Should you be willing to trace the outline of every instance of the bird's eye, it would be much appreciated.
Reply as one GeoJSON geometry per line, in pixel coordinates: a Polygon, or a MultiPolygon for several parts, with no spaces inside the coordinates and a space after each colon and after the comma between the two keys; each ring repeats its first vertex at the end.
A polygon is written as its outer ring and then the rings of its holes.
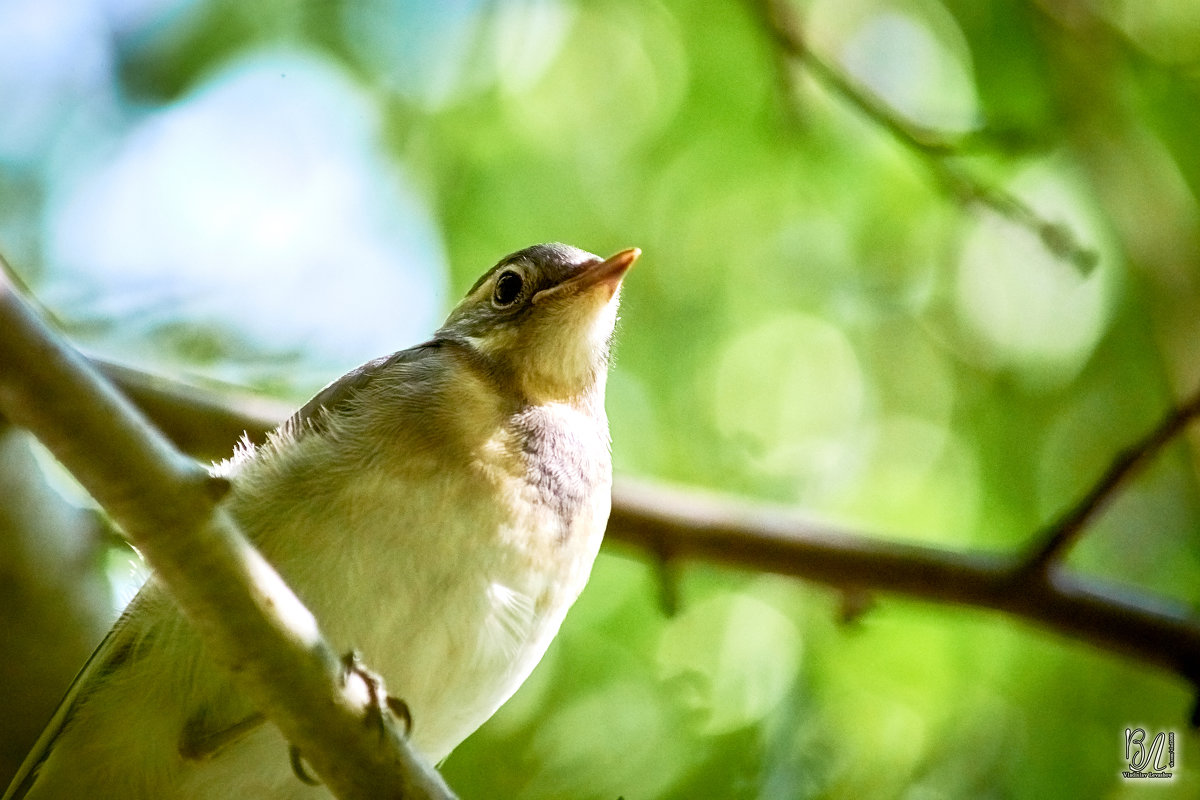
{"type": "Polygon", "coordinates": [[[520,274],[512,270],[505,270],[497,279],[493,295],[493,303],[498,307],[506,307],[511,305],[520,297],[524,283],[520,274]]]}

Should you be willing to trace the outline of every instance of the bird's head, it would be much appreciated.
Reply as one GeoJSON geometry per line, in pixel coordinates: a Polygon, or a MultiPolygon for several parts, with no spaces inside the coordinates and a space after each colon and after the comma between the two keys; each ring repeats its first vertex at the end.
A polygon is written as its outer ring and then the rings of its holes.
{"type": "Polygon", "coordinates": [[[485,272],[451,313],[437,336],[461,342],[478,353],[502,380],[515,382],[513,388],[532,402],[575,399],[603,387],[608,365],[610,342],[616,320],[622,278],[641,253],[635,248],[624,250],[606,259],[564,244],[541,244],[513,253],[485,272]]]}

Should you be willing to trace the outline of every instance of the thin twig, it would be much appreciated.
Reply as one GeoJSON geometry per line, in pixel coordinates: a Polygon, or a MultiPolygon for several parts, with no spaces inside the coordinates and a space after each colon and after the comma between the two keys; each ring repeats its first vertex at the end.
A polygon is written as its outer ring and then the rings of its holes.
{"type": "Polygon", "coordinates": [[[1000,188],[988,185],[951,159],[964,153],[969,142],[977,141],[977,136],[948,134],[903,119],[880,98],[833,66],[808,45],[792,9],[778,0],[754,0],[753,4],[769,36],[788,61],[794,61],[804,65],[819,82],[888,133],[893,139],[915,154],[948,193],[963,204],[976,204],[990,209],[1034,233],[1055,257],[1072,263],[1081,274],[1088,275],[1098,262],[1098,255],[1093,249],[1083,246],[1070,228],[1064,223],[1046,220],[1017,195],[1000,188]]]}
{"type": "Polygon", "coordinates": [[[790,10],[782,8],[778,2],[763,2],[763,13],[767,21],[767,32],[789,60],[800,61],[823,84],[882,127],[907,148],[927,155],[946,156],[959,154],[964,147],[965,137],[948,134],[902,119],[893,113],[884,102],[836,69],[811,48],[802,37],[790,10]]]}
{"type": "Polygon", "coordinates": [[[1200,416],[1200,389],[1190,397],[1167,413],[1159,423],[1142,438],[1117,454],[1107,469],[1087,492],[1039,535],[1031,552],[1021,566],[1024,571],[1034,572],[1047,570],[1064,555],[1068,548],[1076,542],[1086,527],[1131,478],[1186,428],[1189,423],[1200,416]]]}

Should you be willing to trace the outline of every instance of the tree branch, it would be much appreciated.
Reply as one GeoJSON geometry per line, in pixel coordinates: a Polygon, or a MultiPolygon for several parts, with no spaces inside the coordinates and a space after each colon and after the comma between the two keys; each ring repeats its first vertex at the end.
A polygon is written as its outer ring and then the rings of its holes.
{"type": "Polygon", "coordinates": [[[13,423],[29,429],[83,485],[138,546],[178,604],[203,637],[210,654],[252,702],[276,723],[339,799],[453,797],[437,773],[424,765],[391,725],[365,726],[365,687],[346,680],[340,660],[321,636],[314,619],[218,505],[228,485],[171,446],[80,356],[43,325],[6,278],[0,277],[0,409],[13,423]]]}
{"type": "Polygon", "coordinates": [[[91,362],[101,374],[114,384],[182,451],[201,460],[216,461],[229,457],[237,440],[245,433],[257,444],[264,443],[266,433],[288,417],[294,409],[285,403],[233,390],[222,392],[190,386],[184,387],[178,382],[153,375],[113,362],[92,358],[91,362]],[[203,426],[196,425],[198,420],[203,420],[203,426]]]}
{"type": "Polygon", "coordinates": [[[1183,607],[1140,592],[1068,574],[1038,576],[1022,570],[1022,561],[1014,556],[975,552],[960,552],[886,541],[698,495],[624,483],[616,487],[608,539],[649,550],[664,560],[691,558],[794,576],[846,590],[885,591],[938,602],[997,610],[1068,636],[1152,664],[1196,682],[1200,680],[1200,620],[1183,607]]]}
{"type": "Polygon", "coordinates": [[[1071,263],[1085,276],[1096,266],[1098,253],[1082,245],[1067,224],[1045,220],[1019,196],[987,184],[951,159],[963,154],[969,142],[980,138],[972,135],[949,135],[904,119],[893,111],[884,101],[837,69],[807,45],[799,22],[785,0],[752,0],[751,4],[766,32],[781,54],[784,65],[794,62],[802,65],[827,89],[855,108],[899,143],[917,156],[943,188],[959,202],[987,207],[1037,235],[1045,248],[1056,257],[1071,263]]]}
{"type": "MultiPolygon", "coordinates": [[[[851,593],[883,591],[937,602],[995,610],[1070,638],[1159,667],[1200,687],[1200,618],[1185,606],[1135,588],[1120,586],[1059,570],[1031,570],[1026,556],[939,549],[879,540],[871,536],[803,521],[790,514],[765,510],[699,493],[674,491],[627,481],[617,481],[606,541],[645,550],[667,567],[689,558],[798,577],[851,593]]],[[[1200,392],[1171,413],[1155,429],[1126,450],[1073,508],[1088,510],[1069,513],[1041,533],[1047,540],[1058,535],[1074,539],[1126,482],[1137,467],[1149,461],[1199,413],[1200,392]]],[[[215,394],[197,395],[190,389],[168,389],[169,384],[129,370],[119,374],[119,385],[140,396],[155,395],[157,408],[170,408],[178,397],[187,396],[193,438],[202,438],[208,419],[223,420],[239,413],[215,394]]],[[[260,436],[274,422],[247,415],[242,419],[250,436],[260,436]]],[[[235,438],[218,426],[221,432],[206,449],[228,451],[235,438]]]]}
{"type": "Polygon", "coordinates": [[[1038,538],[1022,566],[1027,571],[1045,571],[1061,558],[1080,536],[1086,527],[1104,507],[1136,473],[1148,463],[1193,420],[1200,416],[1200,389],[1181,404],[1170,410],[1156,426],[1142,438],[1117,454],[1108,468],[1088,491],[1056,521],[1046,528],[1038,538]]]}

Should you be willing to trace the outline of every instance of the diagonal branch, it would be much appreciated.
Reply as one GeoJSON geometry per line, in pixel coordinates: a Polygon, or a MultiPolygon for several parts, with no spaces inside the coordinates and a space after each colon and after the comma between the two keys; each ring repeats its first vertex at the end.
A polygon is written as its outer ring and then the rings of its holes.
{"type": "Polygon", "coordinates": [[[1021,568],[1031,571],[1043,571],[1049,569],[1078,539],[1086,527],[1133,476],[1161,452],[1168,443],[1181,434],[1188,424],[1200,416],[1200,389],[1181,404],[1171,409],[1155,427],[1139,440],[1117,454],[1107,469],[1083,497],[1042,533],[1021,568]]]}
{"type": "MultiPolygon", "coordinates": [[[[1062,571],[1029,570],[1026,559],[1016,555],[947,550],[885,541],[867,535],[806,522],[790,514],[766,510],[697,493],[676,491],[618,480],[606,540],[646,551],[664,565],[695,559],[798,577],[849,592],[889,592],[943,603],[994,610],[1073,639],[1159,667],[1200,687],[1200,617],[1183,605],[1146,592],[1062,571]]],[[[1073,538],[1126,482],[1134,469],[1150,460],[1197,415],[1200,399],[1192,397],[1114,462],[1129,465],[1106,472],[1076,507],[1088,511],[1068,516],[1045,531],[1048,536],[1074,525],[1073,538]]],[[[117,376],[120,387],[143,398],[154,397],[156,409],[169,408],[186,395],[192,438],[203,439],[208,419],[225,420],[239,411],[216,394],[204,395],[126,369],[117,376]]],[[[273,422],[246,414],[241,418],[250,436],[261,435],[273,422]]],[[[228,450],[234,441],[227,427],[207,444],[207,450],[228,450]]]]}
{"type": "Polygon", "coordinates": [[[767,34],[781,54],[785,64],[800,63],[825,87],[885,131],[897,142],[916,155],[942,187],[959,202],[987,207],[1037,235],[1045,248],[1056,257],[1071,263],[1082,274],[1089,274],[1098,261],[1098,253],[1080,243],[1071,229],[1063,223],[1046,220],[1017,195],[986,183],[951,159],[964,153],[974,136],[948,134],[905,120],[876,95],[841,72],[808,45],[799,22],[786,0],[752,0],[752,5],[767,34]]]}
{"type": "Polygon", "coordinates": [[[341,798],[452,797],[439,775],[424,765],[392,726],[365,727],[360,686],[346,684],[340,660],[320,635],[316,621],[218,505],[228,483],[210,476],[200,465],[178,451],[75,351],[47,328],[0,273],[0,409],[11,422],[28,429],[55,455],[134,541],[203,638],[209,653],[253,704],[263,710],[314,767],[331,791],[341,798]]]}

